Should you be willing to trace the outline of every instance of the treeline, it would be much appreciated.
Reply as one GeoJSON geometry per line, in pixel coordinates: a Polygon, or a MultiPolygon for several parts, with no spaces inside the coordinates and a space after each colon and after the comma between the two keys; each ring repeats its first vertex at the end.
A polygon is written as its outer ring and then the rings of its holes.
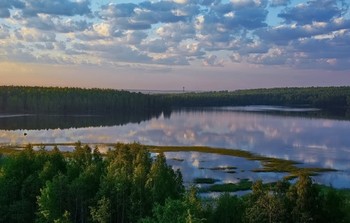
{"type": "Polygon", "coordinates": [[[56,148],[51,151],[47,151],[42,148],[36,153],[30,145],[23,151],[17,154],[7,155],[1,159],[0,184],[0,222],[21,222],[25,223],[36,222],[45,222],[49,223],[58,222],[135,222],[152,214],[152,210],[157,204],[161,205],[165,204],[166,199],[180,199],[184,193],[184,187],[182,183],[182,176],[179,171],[175,171],[167,165],[164,154],[159,154],[156,158],[152,159],[149,152],[140,144],[118,145],[103,158],[98,148],[92,149],[77,143],[74,151],[66,156],[56,148]]]}
{"type": "Polygon", "coordinates": [[[306,87],[304,88],[282,88],[260,89],[229,91],[208,92],[196,93],[170,94],[161,95],[161,96],[174,107],[182,108],[183,107],[195,107],[218,106],[234,106],[257,105],[273,105],[296,106],[313,106],[319,108],[341,108],[350,107],[350,87],[306,87]]]}
{"type": "Polygon", "coordinates": [[[193,93],[173,94],[153,95],[106,89],[92,89],[70,88],[48,87],[28,87],[0,86],[0,112],[4,113],[9,112],[22,113],[51,114],[106,114],[147,113],[151,114],[164,112],[165,116],[170,115],[170,108],[221,106],[267,105],[312,106],[319,108],[333,109],[334,108],[345,108],[350,107],[350,87],[317,87],[295,88],[281,88],[228,91],[193,93]]]}
{"type": "Polygon", "coordinates": [[[165,112],[165,116],[170,114],[170,108],[221,106],[265,105],[313,106],[320,108],[345,108],[350,107],[350,87],[317,87],[295,88],[282,88],[260,89],[229,91],[222,91],[195,93],[153,95],[106,89],[58,88],[60,87],[28,87],[0,86],[0,112],[23,112],[30,113],[81,114],[101,114],[130,113],[165,112]]]}
{"type": "Polygon", "coordinates": [[[35,152],[30,145],[23,151],[0,158],[0,222],[73,223],[127,223],[131,222],[148,223],[237,223],[241,222],[248,223],[282,222],[286,223],[327,222],[350,222],[350,196],[333,189],[326,189],[314,184],[308,176],[302,175],[295,184],[291,184],[287,181],[282,181],[268,186],[259,181],[254,183],[250,194],[240,197],[234,196],[224,193],[216,199],[200,198],[194,186],[185,191],[180,171],[174,171],[166,162],[165,156],[161,153],[152,158],[146,147],[138,144],[119,144],[104,156],[98,150],[77,143],[74,151],[70,153],[61,153],[56,146],[52,151],[47,151],[43,148],[35,152]]]}
{"type": "Polygon", "coordinates": [[[100,114],[131,113],[143,113],[161,111],[168,107],[161,98],[150,95],[107,89],[93,89],[71,88],[47,87],[26,87],[4,86],[0,86],[0,112],[32,113],[71,114],[100,114]]]}

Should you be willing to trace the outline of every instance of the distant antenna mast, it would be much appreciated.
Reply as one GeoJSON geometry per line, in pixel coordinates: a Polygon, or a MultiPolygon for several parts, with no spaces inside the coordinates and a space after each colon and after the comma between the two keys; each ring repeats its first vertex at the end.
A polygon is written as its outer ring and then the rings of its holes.
{"type": "Polygon", "coordinates": [[[185,87],[183,87],[183,92],[185,92],[185,87]]]}

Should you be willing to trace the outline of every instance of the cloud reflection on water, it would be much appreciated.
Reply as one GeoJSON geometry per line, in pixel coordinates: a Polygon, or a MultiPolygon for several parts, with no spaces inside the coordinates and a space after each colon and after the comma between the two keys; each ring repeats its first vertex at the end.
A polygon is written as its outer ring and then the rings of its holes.
{"type": "MultiPolygon", "coordinates": [[[[95,143],[136,142],[152,145],[192,145],[241,149],[262,155],[300,161],[306,166],[327,167],[341,170],[340,172],[323,174],[316,178],[319,182],[330,184],[337,187],[350,187],[350,138],[348,134],[350,130],[350,122],[326,119],[316,119],[301,117],[278,116],[261,113],[251,113],[228,110],[189,111],[173,112],[169,118],[160,117],[137,123],[130,123],[125,125],[106,127],[97,127],[43,130],[28,130],[0,131],[0,143],[51,143],[74,142],[78,141],[95,143]],[[23,136],[25,131],[28,136],[23,136]]],[[[224,182],[234,181],[238,178],[249,178],[253,179],[262,178],[268,180],[281,176],[280,174],[268,173],[252,173],[248,171],[231,174],[202,169],[198,170],[198,165],[203,165],[202,160],[209,160],[212,166],[229,165],[233,166],[240,165],[246,169],[250,169],[241,158],[221,156],[220,155],[195,153],[191,154],[180,153],[178,154],[168,154],[169,157],[179,156],[183,158],[185,162],[171,161],[172,164],[187,173],[187,182],[190,178],[199,177],[213,176],[224,182]]]]}

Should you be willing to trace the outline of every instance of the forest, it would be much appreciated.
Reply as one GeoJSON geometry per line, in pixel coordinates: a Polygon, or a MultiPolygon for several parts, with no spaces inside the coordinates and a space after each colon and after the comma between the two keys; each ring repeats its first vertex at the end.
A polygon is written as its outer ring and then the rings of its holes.
{"type": "Polygon", "coordinates": [[[66,88],[54,87],[30,87],[0,86],[0,113],[7,113],[53,114],[101,114],[105,115],[130,114],[147,114],[150,116],[158,115],[163,112],[165,116],[170,114],[172,108],[196,107],[221,106],[269,105],[290,106],[305,106],[326,109],[346,109],[350,107],[350,87],[318,87],[255,89],[247,90],[205,92],[192,92],[172,94],[149,94],[135,93],[121,90],[101,89],[66,88]]]}
{"type": "Polygon", "coordinates": [[[122,90],[102,89],[65,88],[53,87],[32,87],[0,86],[0,112],[5,113],[23,113],[46,114],[115,114],[136,113],[149,114],[158,113],[164,110],[168,107],[161,98],[139,93],[134,93],[122,90]]]}
{"type": "Polygon", "coordinates": [[[318,108],[324,108],[329,109],[350,107],[350,87],[305,87],[293,88],[288,88],[253,89],[245,90],[227,91],[205,92],[191,92],[180,94],[164,94],[161,96],[174,107],[196,107],[219,106],[234,106],[257,105],[268,105],[291,106],[310,106],[318,108]]]}
{"type": "Polygon", "coordinates": [[[264,184],[259,180],[252,185],[252,192],[241,197],[224,193],[216,198],[202,198],[194,185],[185,187],[182,178],[181,172],[169,166],[163,153],[151,154],[147,147],[136,143],[130,144],[118,144],[102,154],[97,147],[93,148],[77,142],[73,152],[62,152],[56,147],[49,151],[42,147],[35,150],[30,144],[24,150],[0,156],[0,222],[32,223],[87,223],[91,222],[102,223],[129,223],[133,222],[144,223],[218,223],[244,222],[251,223],[280,222],[317,223],[328,222],[350,222],[350,197],[348,191],[337,190],[315,184],[309,176],[301,174],[297,181],[292,183],[284,179],[274,184],[264,184]]]}

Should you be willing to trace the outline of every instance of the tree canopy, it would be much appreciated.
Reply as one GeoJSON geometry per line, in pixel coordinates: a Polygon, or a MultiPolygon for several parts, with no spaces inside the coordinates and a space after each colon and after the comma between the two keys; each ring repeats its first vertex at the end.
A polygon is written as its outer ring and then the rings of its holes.
{"type": "Polygon", "coordinates": [[[192,92],[181,94],[165,94],[161,96],[168,101],[173,107],[196,107],[219,106],[234,106],[257,105],[301,106],[313,106],[319,108],[339,108],[350,107],[350,87],[307,87],[301,88],[291,87],[289,88],[252,89],[245,90],[227,91],[203,92],[192,92]]]}
{"type": "Polygon", "coordinates": [[[103,114],[126,113],[147,113],[164,110],[168,106],[159,98],[151,95],[108,89],[94,89],[47,87],[27,87],[5,86],[0,86],[0,112],[14,112],[18,113],[22,112],[26,113],[57,114],[103,114]]]}
{"type": "Polygon", "coordinates": [[[76,143],[75,150],[69,153],[60,152],[57,147],[50,151],[41,148],[35,151],[30,144],[22,151],[0,157],[0,222],[50,223],[54,222],[69,223],[127,223],[131,222],[150,223],[214,223],[218,222],[229,223],[240,222],[249,223],[258,222],[309,223],[350,222],[350,198],[349,193],[316,185],[308,175],[300,175],[296,183],[292,184],[286,179],[273,184],[264,184],[260,181],[255,182],[252,187],[252,192],[247,195],[240,197],[226,193],[221,194],[218,198],[201,198],[198,194],[198,190],[194,187],[184,188],[181,172],[175,170],[167,164],[164,154],[160,153],[153,158],[145,146],[136,143],[130,144],[119,144],[112,148],[105,154],[101,154],[99,149],[76,143]]]}

